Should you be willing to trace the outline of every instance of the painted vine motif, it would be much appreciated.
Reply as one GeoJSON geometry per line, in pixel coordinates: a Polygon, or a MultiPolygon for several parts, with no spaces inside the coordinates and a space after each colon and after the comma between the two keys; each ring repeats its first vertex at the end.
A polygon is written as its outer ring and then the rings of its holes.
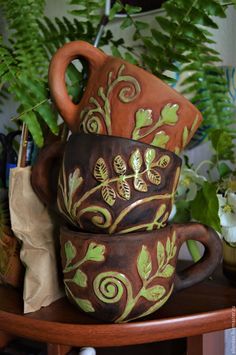
{"type": "Polygon", "coordinates": [[[66,293],[71,296],[74,301],[83,311],[88,312],[96,312],[90,300],[77,297],[74,296],[69,286],[70,283],[73,283],[82,288],[87,288],[87,279],[88,281],[87,275],[79,268],[86,262],[91,261],[96,262],[100,262],[105,260],[104,254],[105,250],[105,245],[99,244],[92,242],[89,244],[88,248],[84,257],[74,264],[72,262],[75,257],[77,253],[75,248],[71,241],[66,241],[64,248],[65,252],[66,264],[63,270],[64,274],[72,271],[76,271],[75,272],[72,278],[64,278],[64,282],[66,293]]]}
{"type": "MultiPolygon", "coordinates": [[[[153,123],[152,110],[150,109],[144,109],[142,108],[137,111],[135,117],[135,127],[132,133],[132,139],[139,140],[151,134],[159,128],[166,125],[173,126],[177,124],[179,119],[178,113],[179,105],[177,104],[171,104],[169,103],[162,108],[160,116],[154,125],[153,123]],[[148,126],[149,128],[142,133],[143,128],[147,128],[148,126]]],[[[194,133],[199,119],[198,114],[189,130],[187,126],[184,126],[182,134],[182,139],[180,147],[175,147],[175,153],[179,154],[180,150],[184,148],[187,144],[190,138],[194,133]]],[[[164,130],[160,130],[155,134],[154,138],[150,144],[161,148],[166,148],[167,143],[170,141],[170,137],[164,130]]]]}
{"type": "MultiPolygon", "coordinates": [[[[100,191],[102,200],[109,206],[113,206],[118,198],[126,200],[130,200],[131,196],[131,182],[135,190],[144,193],[148,191],[148,183],[158,186],[162,180],[162,170],[166,168],[171,162],[171,158],[165,154],[157,158],[155,149],[149,148],[145,150],[144,157],[138,148],[131,153],[129,160],[129,165],[134,173],[127,175],[127,164],[120,154],[114,157],[112,166],[116,175],[110,177],[107,165],[104,159],[100,157],[96,162],[92,173],[98,184],[87,192],[78,200],[74,199],[84,180],[80,173],[80,169],[76,168],[73,172],[69,174],[68,182],[68,186],[65,172],[64,161],[63,162],[58,187],[64,199],[57,198],[58,207],[61,212],[73,225],[78,225],[83,229],[81,218],[85,213],[92,212],[94,215],[91,222],[96,226],[104,229],[108,228],[110,234],[115,232],[118,225],[126,215],[139,205],[155,200],[166,199],[173,199],[179,175],[179,167],[177,170],[173,189],[170,194],[160,194],[146,197],[132,203],[121,212],[114,221],[108,208],[99,206],[94,204],[83,209],[79,209],[82,203],[97,191],[100,191]]],[[[163,227],[167,221],[169,213],[165,212],[166,208],[166,204],[162,204],[156,213],[156,216],[152,223],[140,226],[135,226],[127,231],[137,230],[143,228],[150,229],[163,227]],[[164,218],[160,221],[161,215],[164,218]]]]}
{"type": "Polygon", "coordinates": [[[120,83],[124,83],[127,85],[121,89],[118,95],[119,100],[123,103],[127,103],[131,102],[137,98],[141,91],[141,87],[137,80],[133,77],[129,75],[124,75],[125,66],[126,65],[122,64],[119,69],[115,78],[113,72],[108,73],[107,88],[99,87],[97,95],[99,95],[97,99],[94,97],[90,97],[89,102],[90,105],[86,107],[81,112],[80,117],[81,125],[80,129],[86,133],[102,133],[103,129],[102,130],[104,124],[108,135],[112,135],[112,127],[111,123],[112,117],[112,110],[110,100],[110,96],[115,87],[120,83]],[[99,103],[102,101],[102,104],[99,103]]]}
{"type": "Polygon", "coordinates": [[[172,238],[167,237],[166,246],[160,241],[157,242],[156,247],[157,269],[153,271],[153,263],[151,254],[148,250],[147,246],[143,245],[137,259],[137,271],[142,282],[142,286],[136,295],[133,294],[132,282],[122,273],[115,271],[109,271],[98,274],[94,280],[93,285],[94,291],[98,299],[104,303],[111,304],[119,302],[124,294],[124,289],[126,292],[126,305],[121,315],[116,320],[117,323],[126,322],[142,317],[154,312],[164,304],[172,293],[173,287],[173,283],[168,293],[163,285],[159,285],[149,286],[158,278],[171,278],[175,272],[175,268],[171,265],[170,261],[175,257],[177,249],[176,244],[176,233],[173,231],[172,238]],[[128,317],[139,301],[141,297],[154,304],[137,317],[129,318],[128,317]]]}

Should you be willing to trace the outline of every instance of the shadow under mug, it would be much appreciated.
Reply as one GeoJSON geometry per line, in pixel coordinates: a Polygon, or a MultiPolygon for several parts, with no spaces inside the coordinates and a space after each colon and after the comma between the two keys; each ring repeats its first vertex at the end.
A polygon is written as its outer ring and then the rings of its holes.
{"type": "Polygon", "coordinates": [[[110,136],[78,133],[71,135],[66,144],[58,182],[57,205],[62,217],[73,226],[87,232],[112,234],[117,233],[125,233],[143,230],[158,229],[165,226],[171,211],[180,172],[181,159],[172,152],[129,139],[110,136]]]}
{"type": "Polygon", "coordinates": [[[187,99],[158,78],[146,71],[121,59],[107,55],[87,42],[81,41],[75,41],[66,44],[56,52],[51,61],[49,69],[49,83],[51,95],[59,112],[73,133],[80,132],[102,134],[129,138],[165,148],[178,154],[188,143],[202,121],[202,115],[195,106],[190,103],[187,99]],[[89,69],[88,81],[81,101],[77,104],[73,103],[67,92],[65,81],[66,69],[70,62],[80,57],[88,61],[89,69]]]}
{"type": "Polygon", "coordinates": [[[109,237],[105,234],[97,234],[78,232],[61,227],[60,241],[61,245],[61,258],[64,277],[64,285],[68,299],[83,311],[94,317],[107,322],[123,323],[146,316],[154,312],[164,305],[174,290],[180,290],[191,286],[210,276],[222,258],[222,243],[214,230],[201,224],[191,223],[187,224],[173,224],[157,231],[133,233],[122,235],[113,235],[109,237]],[[179,273],[176,268],[179,251],[183,243],[188,240],[200,241],[205,246],[205,252],[200,261],[179,273]]]}

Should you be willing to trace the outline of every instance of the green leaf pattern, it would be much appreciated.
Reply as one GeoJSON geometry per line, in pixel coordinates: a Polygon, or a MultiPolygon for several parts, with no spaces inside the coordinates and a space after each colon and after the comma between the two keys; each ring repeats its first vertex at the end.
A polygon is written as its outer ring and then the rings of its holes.
{"type": "Polygon", "coordinates": [[[156,253],[157,265],[153,260],[147,246],[143,245],[137,257],[137,271],[141,281],[142,285],[136,295],[134,295],[132,281],[127,278],[125,274],[119,272],[114,270],[100,273],[95,277],[93,284],[94,293],[101,302],[107,304],[116,303],[121,300],[125,289],[125,307],[123,309],[121,314],[116,321],[117,323],[124,322],[136,318],[127,318],[139,301],[141,297],[152,303],[149,309],[139,316],[140,317],[148,314],[159,308],[165,301],[166,301],[173,289],[173,283],[168,293],[164,285],[157,284],[157,278],[169,278],[173,277],[175,269],[171,262],[171,261],[176,255],[177,248],[176,245],[176,233],[173,231],[171,238],[168,236],[166,243],[158,241],[156,245],[157,255],[156,253]]]}

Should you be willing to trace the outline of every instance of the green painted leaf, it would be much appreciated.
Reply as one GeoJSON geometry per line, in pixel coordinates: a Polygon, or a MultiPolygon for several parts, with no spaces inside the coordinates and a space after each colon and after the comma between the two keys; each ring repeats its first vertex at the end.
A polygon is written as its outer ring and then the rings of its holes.
{"type": "Polygon", "coordinates": [[[165,250],[163,245],[162,242],[158,241],[157,246],[157,256],[158,266],[160,269],[163,265],[165,260],[165,250]]]}
{"type": "Polygon", "coordinates": [[[184,148],[186,145],[188,141],[189,133],[188,134],[188,129],[185,125],[182,136],[182,147],[184,148]]]}
{"type": "Polygon", "coordinates": [[[107,186],[103,186],[101,192],[102,196],[104,200],[108,205],[113,206],[116,200],[116,193],[113,188],[109,185],[105,185],[107,186]]]}
{"type": "Polygon", "coordinates": [[[106,250],[104,245],[95,243],[96,242],[91,242],[89,245],[87,252],[85,257],[88,262],[88,260],[93,261],[104,261],[105,259],[104,255],[105,251],[106,250]]]}
{"type": "Polygon", "coordinates": [[[152,184],[159,185],[161,182],[161,177],[160,173],[155,170],[156,169],[152,169],[148,171],[147,172],[147,176],[149,180],[152,184]]]}
{"type": "Polygon", "coordinates": [[[66,264],[68,265],[73,259],[76,255],[76,249],[72,243],[70,242],[72,241],[67,241],[65,244],[64,248],[65,248],[66,264]]]}
{"type": "Polygon", "coordinates": [[[129,200],[131,196],[131,190],[129,185],[128,182],[123,179],[119,179],[117,182],[117,190],[120,197],[126,200],[129,200]]]}
{"type": "Polygon", "coordinates": [[[151,256],[146,246],[143,245],[140,253],[137,260],[137,264],[138,272],[142,280],[147,280],[152,270],[152,263],[151,256]]]}
{"type": "Polygon", "coordinates": [[[80,175],[80,169],[78,168],[76,168],[73,173],[70,173],[69,176],[69,195],[72,196],[74,196],[73,195],[81,184],[82,184],[83,180],[83,179],[80,175]]]}
{"type": "Polygon", "coordinates": [[[92,304],[89,300],[85,299],[77,298],[76,297],[74,298],[79,307],[85,312],[95,312],[95,310],[92,304]]]}
{"type": "Polygon", "coordinates": [[[85,273],[79,269],[78,268],[72,280],[75,283],[79,286],[84,288],[85,287],[87,286],[87,277],[85,273]]]}
{"type": "Polygon", "coordinates": [[[171,125],[175,125],[178,121],[179,117],[178,118],[177,110],[179,109],[179,105],[178,104],[174,104],[168,103],[170,104],[165,105],[161,112],[161,120],[163,124],[171,125]]]}
{"type": "Polygon", "coordinates": [[[175,271],[175,269],[172,265],[168,264],[167,264],[163,270],[159,272],[158,271],[158,276],[160,277],[167,278],[171,277],[175,271]]]}
{"type": "Polygon", "coordinates": [[[146,192],[148,189],[146,182],[139,176],[137,175],[134,179],[134,188],[138,191],[142,192],[146,192]]]}
{"type": "Polygon", "coordinates": [[[168,257],[169,257],[171,250],[171,242],[169,237],[167,238],[166,247],[166,252],[168,257]]]}
{"type": "Polygon", "coordinates": [[[156,166],[162,168],[166,168],[169,164],[171,160],[171,159],[168,155],[164,155],[152,166],[156,166]]]}
{"type": "Polygon", "coordinates": [[[130,165],[134,172],[137,173],[140,171],[142,164],[143,161],[142,156],[139,149],[137,148],[131,155],[129,162],[130,162],[130,165]]]}
{"type": "Polygon", "coordinates": [[[152,116],[152,110],[150,109],[140,109],[136,112],[135,119],[135,128],[132,134],[132,139],[134,139],[136,140],[140,138],[140,136],[139,132],[141,128],[146,127],[152,125],[153,121],[152,116]]]}
{"type": "Polygon", "coordinates": [[[94,172],[94,176],[99,182],[103,182],[107,180],[108,178],[108,172],[106,164],[103,158],[99,158],[96,163],[95,165],[94,172]]]}
{"type": "Polygon", "coordinates": [[[158,301],[161,297],[162,298],[166,291],[164,287],[160,285],[159,285],[149,288],[142,291],[141,295],[149,301],[156,302],[154,301],[158,301]]]}
{"type": "Polygon", "coordinates": [[[192,135],[197,129],[198,125],[197,125],[199,121],[199,118],[197,114],[196,117],[192,125],[190,131],[192,135]]]}
{"type": "Polygon", "coordinates": [[[151,145],[153,145],[157,147],[164,148],[166,147],[166,145],[170,139],[170,137],[163,131],[159,131],[161,132],[156,133],[154,138],[152,142],[151,141],[151,145]]]}
{"type": "Polygon", "coordinates": [[[126,174],[125,173],[127,169],[126,163],[123,158],[119,155],[117,155],[114,159],[113,165],[114,167],[115,172],[120,175],[126,174]]]}
{"type": "Polygon", "coordinates": [[[150,167],[152,163],[155,158],[156,154],[155,149],[149,148],[145,151],[144,156],[145,164],[148,170],[149,168],[150,170],[150,167]]]}

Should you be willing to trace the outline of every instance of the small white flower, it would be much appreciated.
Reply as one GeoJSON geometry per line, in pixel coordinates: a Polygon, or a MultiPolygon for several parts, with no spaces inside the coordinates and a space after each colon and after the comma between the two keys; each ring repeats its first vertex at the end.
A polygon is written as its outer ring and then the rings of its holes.
{"type": "Polygon", "coordinates": [[[180,178],[177,190],[177,195],[179,196],[183,196],[187,200],[185,201],[190,201],[194,199],[196,196],[198,189],[199,186],[202,186],[205,181],[207,181],[205,177],[201,175],[198,175],[194,170],[184,167],[181,172],[180,178]]]}
{"type": "Polygon", "coordinates": [[[222,228],[222,234],[224,239],[229,242],[232,243],[236,242],[236,194],[234,193],[228,193],[225,197],[219,194],[217,195],[219,203],[219,210],[218,212],[222,228]]]}

